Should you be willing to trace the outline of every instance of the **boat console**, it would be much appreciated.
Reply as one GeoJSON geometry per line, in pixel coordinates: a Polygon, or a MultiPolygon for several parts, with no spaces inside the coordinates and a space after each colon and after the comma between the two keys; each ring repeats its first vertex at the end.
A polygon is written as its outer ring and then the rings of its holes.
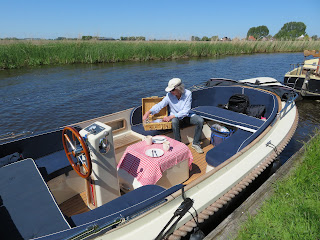
{"type": "Polygon", "coordinates": [[[86,185],[87,189],[88,206],[91,208],[95,208],[100,206],[120,196],[120,191],[118,178],[117,173],[117,168],[115,156],[112,132],[112,128],[100,122],[96,122],[83,129],[79,132],[81,136],[85,141],[87,146],[90,153],[91,162],[92,166],[92,172],[90,176],[86,179],[87,183],[86,185]]]}

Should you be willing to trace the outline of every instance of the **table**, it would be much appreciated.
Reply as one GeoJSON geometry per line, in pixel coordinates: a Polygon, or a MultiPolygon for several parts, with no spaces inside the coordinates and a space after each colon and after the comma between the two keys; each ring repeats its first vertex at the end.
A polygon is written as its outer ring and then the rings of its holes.
{"type": "Polygon", "coordinates": [[[189,148],[185,144],[168,137],[164,136],[170,143],[170,150],[166,152],[160,157],[148,157],[145,153],[148,149],[155,148],[163,149],[162,143],[158,144],[147,145],[145,141],[142,141],[129,146],[128,146],[118,164],[117,168],[124,170],[134,177],[141,185],[145,185],[154,184],[161,178],[163,173],[167,170],[173,167],[183,161],[188,160],[188,165],[190,169],[193,161],[193,157],[189,148]]]}

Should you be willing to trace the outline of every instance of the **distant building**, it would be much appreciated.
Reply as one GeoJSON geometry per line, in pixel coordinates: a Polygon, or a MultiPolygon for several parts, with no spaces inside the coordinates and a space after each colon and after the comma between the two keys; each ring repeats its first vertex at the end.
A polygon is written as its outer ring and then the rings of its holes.
{"type": "Polygon", "coordinates": [[[115,39],[114,38],[100,37],[99,36],[98,40],[107,41],[114,41],[115,39]]]}
{"type": "Polygon", "coordinates": [[[256,38],[250,35],[248,38],[249,41],[256,41],[256,38]]]}
{"type": "Polygon", "coordinates": [[[221,41],[230,41],[232,40],[227,37],[224,37],[219,40],[221,41]]]}
{"type": "Polygon", "coordinates": [[[40,38],[25,38],[22,40],[43,40],[40,38]]]}

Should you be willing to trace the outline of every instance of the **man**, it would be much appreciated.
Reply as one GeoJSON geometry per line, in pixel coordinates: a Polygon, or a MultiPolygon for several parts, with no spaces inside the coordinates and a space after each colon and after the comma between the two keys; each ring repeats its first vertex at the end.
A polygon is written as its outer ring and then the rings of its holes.
{"type": "Polygon", "coordinates": [[[143,117],[143,121],[147,120],[150,114],[154,115],[155,114],[159,113],[161,109],[169,105],[170,109],[170,114],[162,119],[165,123],[166,122],[172,121],[173,132],[175,140],[181,141],[180,129],[180,125],[184,122],[189,123],[196,125],[195,132],[193,140],[192,147],[194,149],[199,153],[204,153],[200,145],[200,140],[202,131],[203,123],[203,119],[199,116],[193,113],[191,109],[192,95],[191,91],[184,88],[181,79],[177,78],[172,78],[168,83],[168,85],[165,91],[168,92],[161,102],[153,106],[150,110],[145,113],[143,117]]]}

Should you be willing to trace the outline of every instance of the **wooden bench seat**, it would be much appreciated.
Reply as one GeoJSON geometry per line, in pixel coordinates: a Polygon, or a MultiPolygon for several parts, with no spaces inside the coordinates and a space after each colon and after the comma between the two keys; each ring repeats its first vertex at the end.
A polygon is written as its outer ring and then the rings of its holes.
{"type": "Polygon", "coordinates": [[[114,140],[114,146],[115,150],[117,150],[123,147],[126,147],[135,143],[141,141],[141,138],[136,135],[135,134],[131,132],[128,132],[119,136],[115,136],[113,140],[114,140]]]}

